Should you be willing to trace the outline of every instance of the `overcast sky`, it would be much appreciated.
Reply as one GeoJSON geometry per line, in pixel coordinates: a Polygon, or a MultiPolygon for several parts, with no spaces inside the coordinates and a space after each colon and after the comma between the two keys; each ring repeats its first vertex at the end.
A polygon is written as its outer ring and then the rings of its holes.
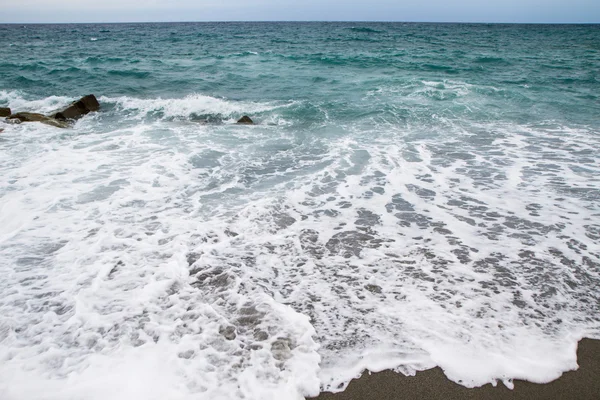
{"type": "Polygon", "coordinates": [[[0,22],[16,23],[35,22],[136,22],[159,21],[234,21],[247,20],[251,21],[270,20],[286,21],[291,20],[370,21],[490,22],[571,22],[600,23],[600,0],[364,0],[360,1],[336,0],[307,0],[303,1],[281,0],[93,0],[0,0],[0,22]]]}

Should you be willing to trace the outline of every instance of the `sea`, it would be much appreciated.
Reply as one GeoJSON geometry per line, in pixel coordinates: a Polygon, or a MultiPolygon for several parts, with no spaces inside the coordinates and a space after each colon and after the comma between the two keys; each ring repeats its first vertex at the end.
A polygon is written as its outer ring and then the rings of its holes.
{"type": "Polygon", "coordinates": [[[327,391],[341,391],[362,372],[392,369],[407,376],[439,365],[450,380],[469,387],[500,383],[512,388],[514,378],[546,383],[577,367],[576,344],[583,337],[600,339],[600,25],[543,25],[301,22],[0,25],[0,107],[49,114],[88,94],[96,94],[101,106],[66,129],[35,123],[3,124],[0,136],[0,400],[175,400],[302,399],[327,391]],[[254,125],[235,123],[246,114],[254,125]]]}

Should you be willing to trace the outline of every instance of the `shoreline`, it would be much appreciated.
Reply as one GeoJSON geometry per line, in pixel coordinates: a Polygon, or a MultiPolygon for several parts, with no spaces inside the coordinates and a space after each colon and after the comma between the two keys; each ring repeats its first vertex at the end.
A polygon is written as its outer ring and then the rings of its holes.
{"type": "Polygon", "coordinates": [[[500,381],[495,387],[489,384],[476,388],[467,388],[447,379],[440,367],[419,372],[414,376],[405,376],[390,370],[374,373],[363,373],[361,377],[350,382],[345,391],[337,393],[323,392],[312,400],[363,400],[438,399],[442,400],[477,399],[521,399],[525,400],[538,399],[558,399],[596,400],[600,399],[600,340],[584,339],[578,342],[577,356],[578,370],[565,372],[560,378],[546,384],[538,384],[520,380],[514,380],[514,390],[509,389],[500,381]]]}

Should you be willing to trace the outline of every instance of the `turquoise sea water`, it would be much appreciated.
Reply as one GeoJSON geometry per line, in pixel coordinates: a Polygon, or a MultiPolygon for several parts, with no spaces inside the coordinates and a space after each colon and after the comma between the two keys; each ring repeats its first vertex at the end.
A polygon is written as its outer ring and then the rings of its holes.
{"type": "Polygon", "coordinates": [[[0,285],[0,399],[297,399],[326,390],[340,390],[363,369],[393,368],[405,374],[440,365],[450,379],[470,387],[516,378],[547,382],[576,367],[575,344],[582,337],[600,337],[600,25],[501,25],[366,23],[167,23],[163,24],[0,25],[0,108],[49,113],[88,93],[97,95],[102,107],[65,130],[38,124],[0,125],[0,285]],[[234,124],[246,113],[256,122],[251,127],[234,124]]]}

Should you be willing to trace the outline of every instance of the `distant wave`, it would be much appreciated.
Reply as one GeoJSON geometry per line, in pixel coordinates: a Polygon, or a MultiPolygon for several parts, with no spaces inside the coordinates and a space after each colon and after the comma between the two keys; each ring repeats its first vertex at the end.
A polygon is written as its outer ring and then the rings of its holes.
{"type": "Polygon", "coordinates": [[[102,103],[113,105],[121,110],[136,114],[140,117],[151,115],[157,115],[164,118],[187,118],[195,120],[225,120],[238,117],[242,114],[253,114],[268,111],[283,107],[287,107],[295,103],[235,101],[198,94],[194,94],[181,98],[164,99],[162,98],[144,99],[126,96],[113,98],[104,96],[99,99],[102,103]]]}
{"type": "Polygon", "coordinates": [[[479,63],[487,64],[490,63],[505,63],[507,62],[504,58],[500,57],[480,57],[474,60],[476,61],[474,62],[479,63]]]}
{"type": "Polygon", "coordinates": [[[364,33],[383,33],[384,31],[366,27],[351,27],[347,29],[351,30],[349,31],[364,33]]]}
{"type": "Polygon", "coordinates": [[[108,73],[110,75],[125,77],[129,77],[142,79],[148,77],[152,74],[151,73],[147,71],[131,70],[109,70],[108,73]]]}

